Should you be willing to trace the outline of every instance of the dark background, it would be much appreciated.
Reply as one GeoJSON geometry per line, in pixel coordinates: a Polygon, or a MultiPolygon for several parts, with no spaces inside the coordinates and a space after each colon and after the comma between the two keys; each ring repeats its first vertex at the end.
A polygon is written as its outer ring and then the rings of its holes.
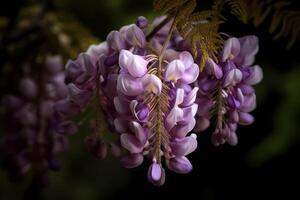
{"type": "MultiPolygon", "coordinates": [[[[71,137],[70,149],[61,156],[63,167],[61,171],[51,173],[49,187],[44,192],[44,199],[68,199],[79,200],[86,199],[90,200],[99,199],[188,199],[193,198],[206,200],[237,199],[270,199],[274,198],[291,199],[300,199],[299,191],[300,169],[299,161],[300,145],[300,135],[298,127],[300,120],[300,66],[299,41],[290,50],[285,49],[289,38],[274,41],[268,31],[270,23],[270,17],[257,29],[251,24],[245,25],[228,15],[228,22],[222,26],[222,31],[237,37],[249,34],[257,35],[260,40],[260,49],[255,63],[260,64],[264,72],[264,79],[257,87],[257,108],[253,113],[256,119],[254,124],[246,127],[239,127],[238,132],[239,142],[236,147],[225,145],[217,148],[212,146],[210,142],[211,129],[198,135],[198,148],[190,157],[194,167],[193,171],[189,174],[183,175],[176,174],[167,170],[165,185],[159,188],[152,186],[146,179],[147,168],[149,163],[145,162],[141,167],[131,170],[127,170],[120,167],[117,159],[111,157],[103,161],[94,160],[86,151],[83,145],[84,130],[71,137]]],[[[133,23],[138,16],[143,15],[152,19],[159,14],[152,11],[152,1],[130,0],[55,0],[55,9],[69,14],[76,18],[81,24],[90,30],[93,35],[101,40],[105,40],[107,34],[112,30],[119,29],[122,25],[133,23]]],[[[26,181],[17,185],[10,182],[5,172],[0,170],[0,200],[21,199],[23,190],[29,185],[26,181]]],[[[2,1],[0,9],[1,16],[13,15],[15,9],[25,1],[19,0],[12,1],[2,1]]],[[[299,10],[299,1],[291,1],[293,9],[299,10]]]]}

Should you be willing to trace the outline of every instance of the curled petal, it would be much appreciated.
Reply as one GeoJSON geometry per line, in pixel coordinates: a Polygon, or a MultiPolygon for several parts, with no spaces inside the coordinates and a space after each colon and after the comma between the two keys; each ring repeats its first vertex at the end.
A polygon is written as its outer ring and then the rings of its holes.
{"type": "Polygon", "coordinates": [[[182,104],[180,105],[186,107],[188,106],[190,106],[195,102],[197,95],[197,93],[199,89],[198,87],[194,87],[184,98],[184,100],[182,104]]]}
{"type": "Polygon", "coordinates": [[[197,64],[192,64],[189,68],[185,70],[184,74],[180,81],[182,83],[186,84],[190,84],[196,81],[198,77],[199,73],[199,68],[197,64]]]}
{"type": "Polygon", "coordinates": [[[119,57],[119,64],[122,70],[123,69],[124,69],[128,71],[130,75],[136,78],[138,78],[143,76],[146,74],[147,70],[148,61],[146,61],[143,57],[136,55],[132,54],[130,51],[126,50],[122,50],[119,57]]]}
{"type": "Polygon", "coordinates": [[[240,50],[240,54],[238,56],[235,60],[236,63],[240,66],[249,66],[253,64],[255,57],[259,49],[258,43],[258,39],[257,37],[252,35],[253,36],[245,36],[239,39],[241,46],[240,50]]]}
{"type": "Polygon", "coordinates": [[[134,132],[136,137],[140,143],[144,145],[146,142],[147,138],[147,134],[143,128],[138,122],[132,121],[131,123],[133,131],[134,132]]]}
{"type": "Polygon", "coordinates": [[[256,65],[255,66],[250,68],[251,69],[250,76],[249,75],[248,79],[245,80],[245,83],[250,85],[254,85],[260,82],[263,78],[263,72],[260,66],[256,65]]]}
{"type": "Polygon", "coordinates": [[[114,105],[117,112],[121,114],[126,114],[130,113],[130,110],[128,104],[130,102],[123,99],[118,96],[114,98],[114,105]]]}
{"type": "Polygon", "coordinates": [[[194,63],[194,60],[192,55],[188,51],[184,51],[179,54],[179,58],[182,62],[184,65],[186,69],[191,67],[194,63]]]}
{"type": "Polygon", "coordinates": [[[222,78],[223,74],[223,72],[220,66],[215,63],[210,57],[207,62],[207,67],[206,69],[210,72],[208,73],[212,74],[218,79],[222,78]]]}
{"type": "Polygon", "coordinates": [[[144,47],[146,42],[144,33],[137,25],[133,24],[129,26],[126,31],[125,34],[126,41],[131,45],[137,47],[144,47]]]}
{"type": "Polygon", "coordinates": [[[136,24],[139,28],[143,29],[147,27],[148,23],[148,20],[144,17],[143,16],[139,16],[136,22],[136,24]]]}
{"type": "Polygon", "coordinates": [[[173,171],[180,174],[184,174],[189,173],[192,169],[193,168],[190,162],[186,157],[183,156],[179,157],[171,158],[168,162],[168,168],[173,171]]]}
{"type": "Polygon", "coordinates": [[[146,91],[151,92],[157,95],[160,95],[162,88],[162,83],[160,79],[156,76],[152,74],[147,74],[147,76],[146,74],[142,80],[142,83],[143,87],[146,91]]]}
{"type": "Polygon", "coordinates": [[[232,85],[236,85],[238,83],[242,80],[242,72],[238,69],[232,69],[232,71],[231,69],[225,78],[223,86],[224,84],[224,88],[225,87],[232,85]]]}
{"type": "Polygon", "coordinates": [[[182,124],[184,125],[179,124],[174,127],[171,131],[172,136],[179,138],[183,138],[184,137],[195,127],[196,121],[193,117],[187,124],[182,124]]]}
{"type": "Polygon", "coordinates": [[[136,119],[142,122],[145,122],[147,119],[149,115],[149,110],[148,106],[137,103],[139,102],[135,100],[132,100],[130,103],[130,109],[132,114],[134,115],[136,119]]]}
{"type": "Polygon", "coordinates": [[[84,90],[80,89],[77,87],[72,83],[67,85],[70,96],[70,99],[76,103],[77,105],[82,106],[82,107],[87,105],[87,104],[90,100],[92,96],[92,93],[89,91],[84,90]]]}
{"type": "Polygon", "coordinates": [[[194,134],[190,134],[192,135],[181,139],[175,139],[175,141],[171,142],[170,145],[172,152],[176,157],[180,156],[184,156],[189,154],[194,151],[197,147],[197,139],[196,141],[197,136],[194,134]]]}
{"type": "Polygon", "coordinates": [[[120,139],[121,145],[131,153],[138,153],[142,152],[143,148],[143,146],[140,142],[134,135],[126,134],[122,134],[120,137],[120,139]]]}
{"type": "Polygon", "coordinates": [[[183,76],[185,69],[185,67],[183,63],[179,60],[175,60],[170,63],[169,63],[165,72],[165,78],[164,76],[165,81],[171,81],[176,83],[178,79],[179,79],[183,76]]]}
{"type": "Polygon", "coordinates": [[[129,96],[136,96],[142,93],[143,93],[144,89],[143,90],[143,85],[140,79],[135,79],[130,76],[131,75],[125,74],[120,74],[117,81],[117,90],[122,93],[129,96]]]}
{"type": "Polygon", "coordinates": [[[238,39],[236,38],[231,38],[224,42],[224,47],[222,55],[222,62],[226,62],[225,61],[234,59],[240,52],[240,43],[238,39]]]}
{"type": "Polygon", "coordinates": [[[120,51],[125,48],[125,42],[123,37],[119,31],[113,31],[109,33],[106,39],[107,42],[109,47],[110,47],[114,50],[116,51],[120,51]]]}
{"type": "Polygon", "coordinates": [[[107,42],[103,42],[98,45],[91,45],[88,49],[86,53],[89,55],[90,55],[92,64],[95,65],[98,60],[99,56],[102,55],[107,54],[109,49],[108,48],[107,42]]]}

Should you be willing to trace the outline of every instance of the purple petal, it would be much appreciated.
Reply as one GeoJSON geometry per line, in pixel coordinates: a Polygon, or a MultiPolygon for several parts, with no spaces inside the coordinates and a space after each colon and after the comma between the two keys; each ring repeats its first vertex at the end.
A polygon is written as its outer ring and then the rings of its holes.
{"type": "Polygon", "coordinates": [[[144,33],[137,25],[133,24],[129,26],[126,31],[125,34],[126,41],[131,45],[135,47],[144,47],[146,42],[144,33]]]}
{"type": "Polygon", "coordinates": [[[124,166],[126,168],[134,168],[142,164],[143,160],[144,160],[143,155],[139,154],[132,154],[122,157],[120,161],[123,167],[124,166]]]}
{"type": "Polygon", "coordinates": [[[186,157],[183,156],[179,157],[171,158],[168,163],[168,168],[173,171],[180,174],[184,174],[189,173],[192,169],[193,168],[190,162],[186,157]]]}
{"type": "Polygon", "coordinates": [[[179,138],[182,138],[186,136],[194,127],[196,123],[196,121],[193,117],[187,124],[181,125],[176,125],[171,131],[172,136],[179,138]]]}
{"type": "Polygon", "coordinates": [[[107,54],[109,49],[108,48],[107,42],[103,42],[98,45],[91,45],[88,49],[86,53],[89,55],[90,55],[92,64],[95,65],[97,61],[100,56],[100,55],[107,54]]]}
{"type": "Polygon", "coordinates": [[[160,180],[162,176],[162,172],[161,167],[159,164],[155,163],[154,163],[149,167],[148,174],[148,180],[152,182],[153,181],[155,182],[160,180]]]}
{"type": "Polygon", "coordinates": [[[223,72],[219,65],[217,65],[210,57],[207,62],[206,68],[209,72],[209,73],[214,75],[217,79],[219,79],[223,77],[223,72]]]}
{"type": "Polygon", "coordinates": [[[147,136],[145,130],[143,128],[138,122],[132,121],[131,123],[133,131],[134,132],[136,137],[140,143],[144,145],[145,144],[147,140],[147,136]]]}
{"type": "Polygon", "coordinates": [[[125,98],[121,98],[120,96],[118,96],[114,98],[114,104],[116,111],[120,114],[128,114],[130,113],[129,104],[128,106],[129,102],[130,101],[123,99],[125,98]]]}
{"type": "Polygon", "coordinates": [[[147,18],[143,17],[144,16],[139,16],[136,22],[136,24],[139,28],[143,29],[147,27],[148,23],[148,22],[147,18]]]}
{"type": "Polygon", "coordinates": [[[205,117],[198,117],[197,120],[196,125],[194,130],[198,132],[204,131],[205,130],[209,127],[210,123],[209,119],[205,117]]]}
{"type": "Polygon", "coordinates": [[[184,100],[182,104],[180,105],[186,107],[188,106],[190,106],[195,102],[197,95],[197,93],[199,89],[198,87],[194,87],[184,98],[184,100]]]}
{"type": "Polygon", "coordinates": [[[136,79],[131,77],[130,75],[126,74],[120,74],[117,81],[117,90],[122,93],[129,96],[136,96],[142,93],[143,93],[144,90],[143,85],[141,81],[141,79],[136,79]]]}
{"type": "Polygon", "coordinates": [[[165,72],[164,77],[165,81],[172,81],[176,83],[178,79],[179,79],[183,76],[185,69],[185,67],[183,63],[179,60],[175,60],[170,63],[169,63],[165,72]]]}
{"type": "Polygon", "coordinates": [[[38,88],[36,84],[33,79],[32,79],[28,77],[24,78],[20,81],[19,86],[19,90],[22,95],[26,98],[27,98],[31,99],[36,97],[38,93],[38,88]]]}
{"type": "Polygon", "coordinates": [[[194,65],[194,61],[193,57],[189,52],[185,51],[183,53],[182,51],[179,55],[179,59],[181,60],[185,67],[187,69],[191,67],[192,67],[193,63],[194,65]]]}
{"type": "Polygon", "coordinates": [[[238,141],[238,138],[235,132],[229,132],[229,136],[228,134],[227,139],[228,144],[233,146],[237,145],[238,141]]]}
{"type": "Polygon", "coordinates": [[[226,76],[224,81],[224,85],[223,83],[224,87],[226,87],[232,85],[236,85],[238,83],[242,80],[242,72],[238,69],[232,69],[226,76]]]}
{"type": "Polygon", "coordinates": [[[162,83],[160,79],[156,76],[152,74],[147,74],[147,76],[146,74],[142,80],[142,83],[143,87],[147,92],[151,92],[157,95],[160,95],[162,88],[162,83]]]}
{"type": "Polygon", "coordinates": [[[120,51],[125,48],[125,43],[124,39],[119,31],[113,31],[109,33],[106,39],[107,43],[109,47],[116,51],[120,51]]]}
{"type": "Polygon", "coordinates": [[[135,100],[132,100],[130,103],[130,109],[132,114],[134,115],[136,119],[142,122],[145,122],[147,119],[149,115],[149,110],[148,106],[137,103],[139,102],[135,100]]]}
{"type": "Polygon", "coordinates": [[[91,91],[82,90],[77,87],[72,83],[67,85],[70,96],[70,99],[76,103],[78,105],[82,107],[86,106],[87,104],[90,100],[92,96],[92,95],[91,91]]]}
{"type": "Polygon", "coordinates": [[[63,134],[73,134],[77,132],[78,128],[78,126],[71,121],[66,121],[61,123],[57,126],[56,130],[58,133],[63,134]]]}
{"type": "Polygon", "coordinates": [[[251,114],[243,112],[240,112],[239,115],[239,124],[244,125],[248,125],[253,123],[254,122],[254,118],[251,114]]]}
{"type": "Polygon", "coordinates": [[[138,78],[143,76],[146,74],[147,70],[148,61],[146,61],[143,57],[136,55],[132,54],[130,51],[126,50],[122,50],[119,57],[119,64],[121,68],[122,69],[126,69],[132,77],[138,78]]]}
{"type": "Polygon", "coordinates": [[[120,137],[120,139],[121,145],[131,153],[138,153],[142,152],[143,148],[143,146],[139,141],[134,135],[126,134],[122,134],[120,137]]]}
{"type": "Polygon", "coordinates": [[[238,65],[239,66],[249,66],[253,64],[255,57],[259,49],[258,42],[258,38],[255,36],[246,36],[239,39],[241,46],[240,54],[238,56],[235,61],[238,65]]]}
{"type": "Polygon", "coordinates": [[[196,141],[197,136],[194,134],[190,134],[192,135],[181,139],[175,139],[175,141],[171,142],[170,145],[172,152],[176,157],[180,156],[184,156],[189,154],[194,151],[197,147],[197,139],[196,141]]]}
{"type": "Polygon", "coordinates": [[[263,72],[260,66],[256,65],[255,66],[250,68],[251,70],[250,76],[245,80],[245,83],[250,85],[254,85],[258,83],[262,80],[263,76],[263,72]]]}
{"type": "Polygon", "coordinates": [[[227,40],[226,40],[224,44],[224,47],[222,55],[222,62],[224,62],[228,60],[231,60],[237,56],[240,52],[240,43],[238,39],[236,38],[231,38],[227,40]]]}
{"type": "Polygon", "coordinates": [[[180,80],[180,82],[186,84],[190,84],[196,81],[198,77],[199,73],[199,66],[197,64],[193,64],[188,68],[186,69],[183,76],[180,80]]]}

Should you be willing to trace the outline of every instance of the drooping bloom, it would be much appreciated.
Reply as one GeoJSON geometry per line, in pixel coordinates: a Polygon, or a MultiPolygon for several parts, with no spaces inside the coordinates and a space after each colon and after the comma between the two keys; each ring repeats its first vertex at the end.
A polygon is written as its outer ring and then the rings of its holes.
{"type": "Polygon", "coordinates": [[[226,142],[232,145],[236,145],[238,141],[237,134],[236,136],[237,125],[248,125],[254,122],[254,117],[248,113],[255,109],[256,105],[256,96],[253,86],[261,81],[263,75],[260,66],[256,65],[252,66],[255,59],[255,56],[258,51],[258,39],[254,36],[247,36],[240,38],[230,38],[225,42],[220,63],[216,63],[212,60],[208,60],[205,70],[200,75],[197,82],[199,89],[198,99],[196,100],[200,108],[197,114],[198,117],[196,126],[199,131],[205,130],[210,124],[210,113],[213,108],[213,113],[216,119],[217,123],[216,129],[212,136],[212,143],[217,146],[226,142]]]}
{"type": "MultiPolygon", "coordinates": [[[[64,83],[64,76],[62,58],[59,56],[47,56],[45,62],[41,67],[42,72],[37,80],[32,68],[26,66],[21,79],[18,84],[19,86],[18,93],[4,96],[2,100],[2,105],[4,109],[3,123],[5,127],[3,142],[1,145],[1,150],[6,166],[13,176],[20,176],[32,171],[33,175],[39,180],[41,184],[46,184],[47,178],[48,170],[58,170],[60,167],[60,163],[56,156],[65,149],[68,143],[66,136],[60,134],[56,131],[57,117],[54,111],[54,106],[55,102],[66,97],[67,93],[67,89],[64,83]]],[[[71,124],[66,123],[62,128],[67,129],[70,134],[76,132],[76,127],[71,124]]]]}

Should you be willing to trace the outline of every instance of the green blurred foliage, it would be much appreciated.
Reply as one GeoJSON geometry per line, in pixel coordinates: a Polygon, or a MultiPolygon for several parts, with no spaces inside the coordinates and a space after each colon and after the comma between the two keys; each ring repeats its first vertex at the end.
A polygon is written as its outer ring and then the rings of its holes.
{"type": "Polygon", "coordinates": [[[254,167],[258,167],[262,165],[266,162],[275,157],[283,155],[287,152],[288,149],[300,142],[300,135],[298,127],[300,120],[300,95],[299,91],[300,85],[300,68],[299,64],[292,68],[293,70],[285,74],[283,74],[275,69],[269,68],[264,72],[265,76],[265,80],[262,84],[262,90],[258,90],[258,97],[263,99],[267,97],[263,94],[268,94],[261,91],[276,90],[283,97],[281,102],[279,106],[275,108],[274,115],[268,117],[273,118],[274,124],[271,131],[266,138],[262,139],[260,143],[253,147],[248,154],[247,158],[248,164],[254,167]],[[273,81],[278,80],[280,81],[273,81]]]}

